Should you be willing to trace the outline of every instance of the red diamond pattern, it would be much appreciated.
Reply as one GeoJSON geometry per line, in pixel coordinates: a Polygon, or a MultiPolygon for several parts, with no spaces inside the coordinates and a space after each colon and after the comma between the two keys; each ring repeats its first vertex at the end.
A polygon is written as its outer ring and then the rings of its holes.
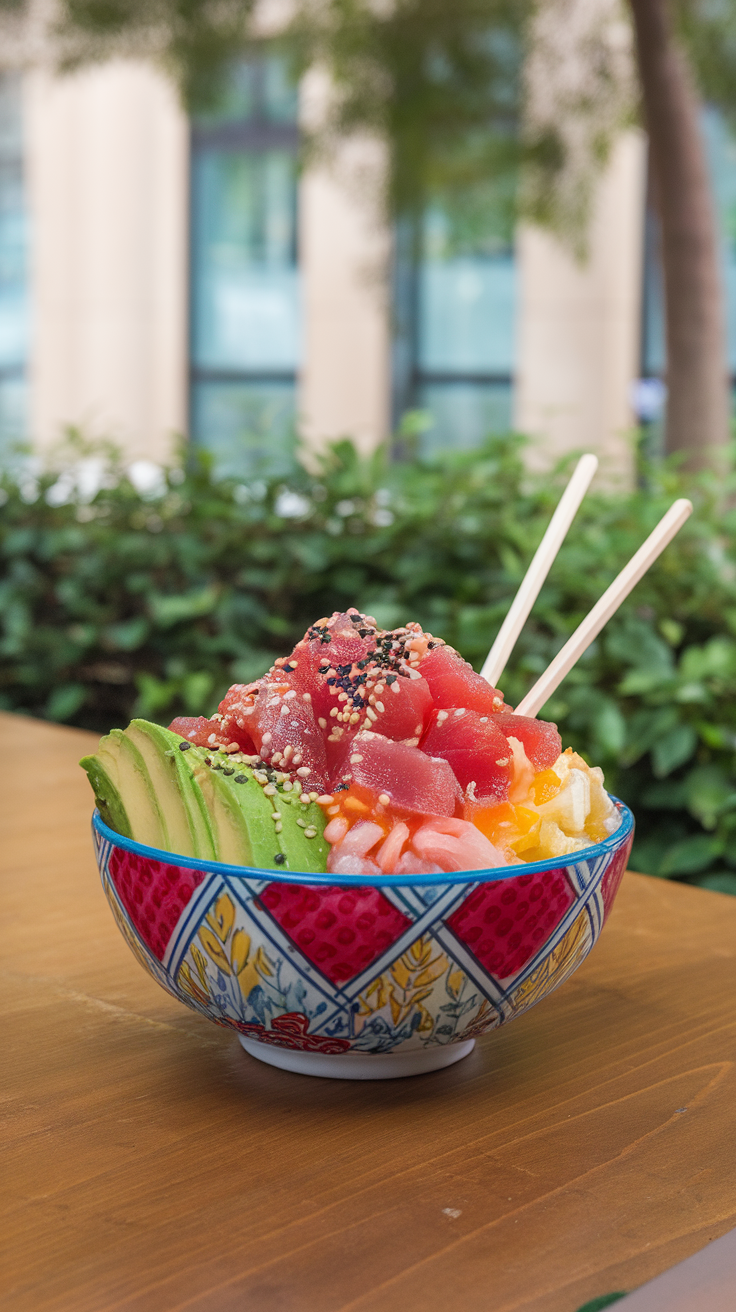
{"type": "Polygon", "coordinates": [[[557,869],[534,874],[522,875],[480,885],[448,919],[447,923],[459,940],[467,946],[485,969],[501,981],[519,972],[547,940],[576,898],[564,872],[557,869]]]}
{"type": "Polygon", "coordinates": [[[261,892],[258,899],[306,957],[335,985],[342,984],[361,973],[389,948],[410,926],[411,921],[389,902],[379,890],[369,887],[319,887],[272,883],[261,892]]]}

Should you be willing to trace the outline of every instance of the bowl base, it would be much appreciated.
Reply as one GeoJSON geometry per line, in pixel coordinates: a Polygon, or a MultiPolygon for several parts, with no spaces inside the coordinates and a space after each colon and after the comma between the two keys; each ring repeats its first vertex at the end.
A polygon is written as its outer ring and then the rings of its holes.
{"type": "Polygon", "coordinates": [[[277,1068],[301,1074],[327,1078],[367,1080],[399,1078],[423,1074],[450,1066],[467,1056],[475,1046],[475,1039],[445,1045],[405,1052],[400,1051],[381,1054],[351,1052],[340,1054],[327,1054],[282,1048],[239,1035],[240,1043],[251,1056],[277,1068]]]}

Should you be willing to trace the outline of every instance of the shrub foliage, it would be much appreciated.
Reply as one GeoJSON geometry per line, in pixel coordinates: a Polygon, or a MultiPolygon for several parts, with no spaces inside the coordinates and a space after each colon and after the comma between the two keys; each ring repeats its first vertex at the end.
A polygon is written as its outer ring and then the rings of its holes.
{"type": "MultiPolygon", "coordinates": [[[[335,444],[309,472],[296,460],[280,474],[244,482],[218,479],[205,457],[187,457],[141,493],[111,452],[31,474],[27,466],[0,482],[0,704],[3,708],[99,730],[126,723],[134,713],[166,723],[176,714],[211,713],[229,683],[256,678],[301,635],[309,621],[355,603],[389,627],[414,618],[480,665],[558,499],[567,468],[536,476],[524,471],[520,439],[506,437],[472,453],[390,462],[384,452],[362,459],[349,442],[335,444]]],[[[695,515],[541,713],[558,722],[564,739],[605,770],[609,788],[634,806],[638,826],[633,868],[736,892],[736,512],[729,505],[730,488],[700,485],[695,515]]],[[[540,596],[502,683],[508,701],[517,702],[681,489],[674,473],[665,469],[634,494],[603,490],[589,496],[540,596]]]]}

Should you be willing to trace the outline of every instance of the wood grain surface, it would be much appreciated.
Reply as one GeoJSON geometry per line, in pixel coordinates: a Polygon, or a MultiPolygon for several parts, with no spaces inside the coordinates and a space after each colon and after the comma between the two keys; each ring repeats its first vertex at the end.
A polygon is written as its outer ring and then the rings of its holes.
{"type": "Polygon", "coordinates": [[[317,1080],[276,1071],[246,1056],[234,1036],[184,1008],[144,974],[118,933],[100,887],[89,834],[91,795],[76,760],[94,741],[88,734],[3,715],[0,719],[1,878],[1,1035],[0,1306],[7,1312],[243,1312],[572,1312],[588,1299],[613,1289],[633,1289],[736,1225],[736,899],[628,874],[602,940],[572,980],[528,1014],[478,1043],[473,1055],[448,1071],[383,1084],[317,1080]]]}

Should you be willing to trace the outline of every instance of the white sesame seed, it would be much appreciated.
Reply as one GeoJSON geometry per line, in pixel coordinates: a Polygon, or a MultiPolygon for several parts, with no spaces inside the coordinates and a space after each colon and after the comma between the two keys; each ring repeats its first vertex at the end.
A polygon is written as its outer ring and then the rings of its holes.
{"type": "Polygon", "coordinates": [[[330,717],[337,717],[340,713],[338,707],[331,707],[330,713],[330,717]]]}
{"type": "Polygon", "coordinates": [[[341,691],[338,697],[338,701],[342,702],[348,700],[348,696],[346,692],[341,691]]]}
{"type": "Polygon", "coordinates": [[[309,794],[303,792],[300,797],[300,802],[305,805],[309,803],[310,799],[309,794]]]}
{"type": "Polygon", "coordinates": [[[282,762],[283,758],[281,752],[276,751],[271,755],[271,760],[272,764],[278,764],[282,762]]]}
{"type": "Polygon", "coordinates": [[[281,820],[282,817],[280,811],[273,811],[271,814],[271,818],[275,821],[281,820]]]}
{"type": "Polygon", "coordinates": [[[268,784],[263,788],[264,795],[271,796],[275,795],[277,791],[276,787],[272,784],[268,784]]]}
{"type": "Polygon", "coordinates": [[[281,706],[280,716],[283,717],[288,716],[290,712],[290,708],[286,705],[281,706]]]}
{"type": "Polygon", "coordinates": [[[292,759],[295,766],[300,765],[302,760],[302,754],[296,751],[292,759]]]}
{"type": "Polygon", "coordinates": [[[284,700],[287,701],[296,698],[296,693],[293,689],[289,691],[284,695],[284,700]]]}
{"type": "Polygon", "coordinates": [[[381,713],[385,713],[385,706],[382,701],[376,701],[376,710],[381,713]]]}
{"type": "Polygon", "coordinates": [[[292,781],[288,779],[286,779],[283,784],[283,788],[285,792],[289,792],[293,789],[294,785],[292,781]]]}
{"type": "Polygon", "coordinates": [[[375,686],[375,693],[380,696],[384,690],[384,682],[377,682],[375,686]]]}
{"type": "Polygon", "coordinates": [[[271,743],[272,739],[272,734],[268,731],[263,734],[262,739],[262,743],[267,745],[267,744],[271,743]]]}
{"type": "Polygon", "coordinates": [[[366,710],[367,717],[370,722],[375,722],[378,718],[378,716],[371,705],[366,710]]]}
{"type": "Polygon", "coordinates": [[[275,833],[279,834],[278,833],[282,832],[283,826],[280,820],[275,825],[275,833]]]}
{"type": "Polygon", "coordinates": [[[286,744],[283,750],[283,757],[286,762],[289,759],[293,753],[294,749],[292,744],[286,744]]]}
{"type": "Polygon", "coordinates": [[[305,829],[305,837],[308,839],[313,839],[317,834],[317,830],[312,827],[305,829]]]}
{"type": "Polygon", "coordinates": [[[338,693],[338,689],[336,685],[329,685],[330,694],[332,695],[336,695],[338,693]]]}
{"type": "Polygon", "coordinates": [[[318,723],[319,727],[323,730],[327,727],[327,720],[323,717],[318,717],[318,723]]]}
{"type": "Polygon", "coordinates": [[[300,828],[306,828],[308,823],[301,818],[297,818],[296,823],[300,828]]]}
{"type": "Polygon", "coordinates": [[[312,699],[310,692],[306,692],[302,694],[302,700],[310,704],[312,699]]]}
{"type": "Polygon", "coordinates": [[[401,689],[401,683],[398,678],[397,681],[390,685],[392,692],[396,694],[400,693],[401,689]]]}
{"type": "Polygon", "coordinates": [[[311,791],[309,794],[309,800],[312,802],[316,802],[318,798],[319,794],[315,791],[311,791]]]}
{"type": "Polygon", "coordinates": [[[350,763],[353,764],[360,763],[363,759],[363,755],[357,753],[350,756],[350,763]]]}
{"type": "Polygon", "coordinates": [[[316,799],[320,805],[326,805],[330,804],[335,800],[331,794],[323,794],[316,799]]]}
{"type": "Polygon", "coordinates": [[[484,716],[480,718],[480,723],[487,723],[489,718],[490,717],[484,716]]]}
{"type": "Polygon", "coordinates": [[[501,758],[496,761],[496,764],[500,767],[505,767],[509,765],[510,758],[501,758]]]}
{"type": "Polygon", "coordinates": [[[360,713],[356,711],[351,713],[349,717],[349,723],[357,723],[360,718],[360,713]]]}
{"type": "Polygon", "coordinates": [[[333,805],[327,809],[327,815],[333,816],[339,814],[340,809],[339,805],[333,805]]]}
{"type": "Polygon", "coordinates": [[[207,741],[209,745],[214,745],[216,742],[216,735],[213,733],[208,736],[207,741]]]}
{"type": "Polygon", "coordinates": [[[307,767],[300,767],[296,772],[298,777],[303,778],[307,777],[310,773],[310,769],[307,767]]]}
{"type": "Polygon", "coordinates": [[[437,714],[437,722],[440,723],[447,719],[449,715],[449,712],[445,710],[440,710],[437,714]]]}
{"type": "Polygon", "coordinates": [[[459,717],[463,716],[466,712],[466,708],[459,708],[454,711],[454,716],[459,717]]]}
{"type": "Polygon", "coordinates": [[[381,793],[378,798],[379,803],[384,806],[390,805],[390,799],[389,795],[385,793],[381,793]]]}

